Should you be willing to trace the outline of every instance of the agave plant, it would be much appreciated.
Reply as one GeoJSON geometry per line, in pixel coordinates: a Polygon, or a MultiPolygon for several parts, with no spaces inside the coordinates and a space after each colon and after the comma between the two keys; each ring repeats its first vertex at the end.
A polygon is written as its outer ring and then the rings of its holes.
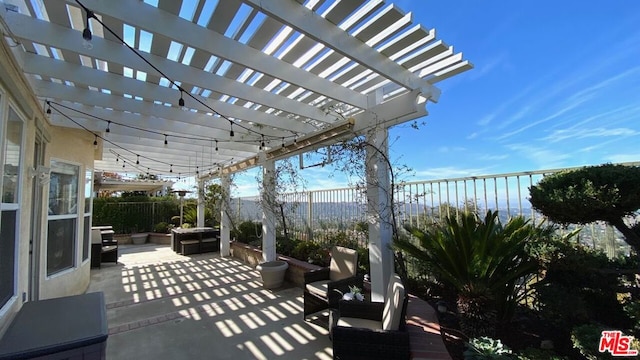
{"type": "Polygon", "coordinates": [[[483,221],[470,212],[446,217],[441,224],[425,230],[414,228],[408,229],[418,242],[416,245],[411,239],[400,239],[395,243],[396,247],[419,260],[428,264],[442,283],[452,286],[457,292],[457,305],[463,331],[469,338],[494,335],[498,321],[508,320],[518,299],[518,284],[539,270],[537,263],[530,258],[525,250],[525,245],[531,239],[542,232],[522,217],[511,218],[504,227],[498,217],[498,212],[488,211],[483,221]]]}

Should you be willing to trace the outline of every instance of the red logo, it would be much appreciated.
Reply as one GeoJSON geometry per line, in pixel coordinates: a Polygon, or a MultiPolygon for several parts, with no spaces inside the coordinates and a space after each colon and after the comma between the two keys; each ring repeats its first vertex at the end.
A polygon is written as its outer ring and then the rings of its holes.
{"type": "Polygon", "coordinates": [[[599,352],[603,353],[608,351],[614,356],[638,356],[638,350],[631,349],[631,346],[633,338],[632,336],[627,336],[623,335],[621,331],[602,331],[599,347],[599,352]]]}

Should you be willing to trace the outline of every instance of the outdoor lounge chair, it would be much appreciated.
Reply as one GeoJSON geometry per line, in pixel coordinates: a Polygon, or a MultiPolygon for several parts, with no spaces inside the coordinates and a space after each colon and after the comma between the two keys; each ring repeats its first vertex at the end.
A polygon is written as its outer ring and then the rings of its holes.
{"type": "Polygon", "coordinates": [[[104,230],[94,228],[91,231],[91,267],[100,267],[102,262],[112,262],[117,263],[118,259],[118,243],[116,239],[113,239],[113,231],[107,232],[106,237],[104,230]]]}
{"type": "Polygon", "coordinates": [[[333,354],[335,359],[409,359],[410,354],[409,339],[409,334],[406,330],[405,325],[406,310],[408,302],[403,283],[397,274],[392,274],[387,289],[387,295],[384,303],[351,301],[339,301],[338,317],[331,330],[333,345],[333,354]]]}
{"type": "Polygon", "coordinates": [[[338,303],[343,294],[349,292],[349,286],[357,286],[362,289],[363,283],[362,277],[356,274],[358,265],[358,254],[356,250],[338,246],[334,246],[331,250],[331,257],[330,266],[322,269],[306,272],[304,275],[304,318],[313,313],[330,308],[337,309],[338,303]]]}

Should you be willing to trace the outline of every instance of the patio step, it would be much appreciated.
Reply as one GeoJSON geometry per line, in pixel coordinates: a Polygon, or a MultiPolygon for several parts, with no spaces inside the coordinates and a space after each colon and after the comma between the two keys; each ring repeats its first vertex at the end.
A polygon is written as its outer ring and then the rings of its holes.
{"type": "Polygon", "coordinates": [[[410,335],[410,339],[411,359],[418,360],[450,360],[452,359],[443,342],[437,315],[432,306],[425,301],[413,295],[409,294],[409,301],[407,309],[407,328],[410,335]]]}

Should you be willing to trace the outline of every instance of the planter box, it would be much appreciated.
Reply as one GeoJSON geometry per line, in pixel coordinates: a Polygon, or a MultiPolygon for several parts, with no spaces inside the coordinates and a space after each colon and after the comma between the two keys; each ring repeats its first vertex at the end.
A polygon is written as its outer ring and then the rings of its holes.
{"type": "MultiPolygon", "coordinates": [[[[287,262],[289,266],[285,274],[285,281],[303,289],[304,285],[304,273],[313,270],[320,269],[321,267],[304,261],[280,255],[276,258],[287,262]]],[[[231,242],[230,250],[231,256],[240,260],[249,265],[254,267],[263,262],[261,249],[245,244],[237,242],[231,242]]]]}

